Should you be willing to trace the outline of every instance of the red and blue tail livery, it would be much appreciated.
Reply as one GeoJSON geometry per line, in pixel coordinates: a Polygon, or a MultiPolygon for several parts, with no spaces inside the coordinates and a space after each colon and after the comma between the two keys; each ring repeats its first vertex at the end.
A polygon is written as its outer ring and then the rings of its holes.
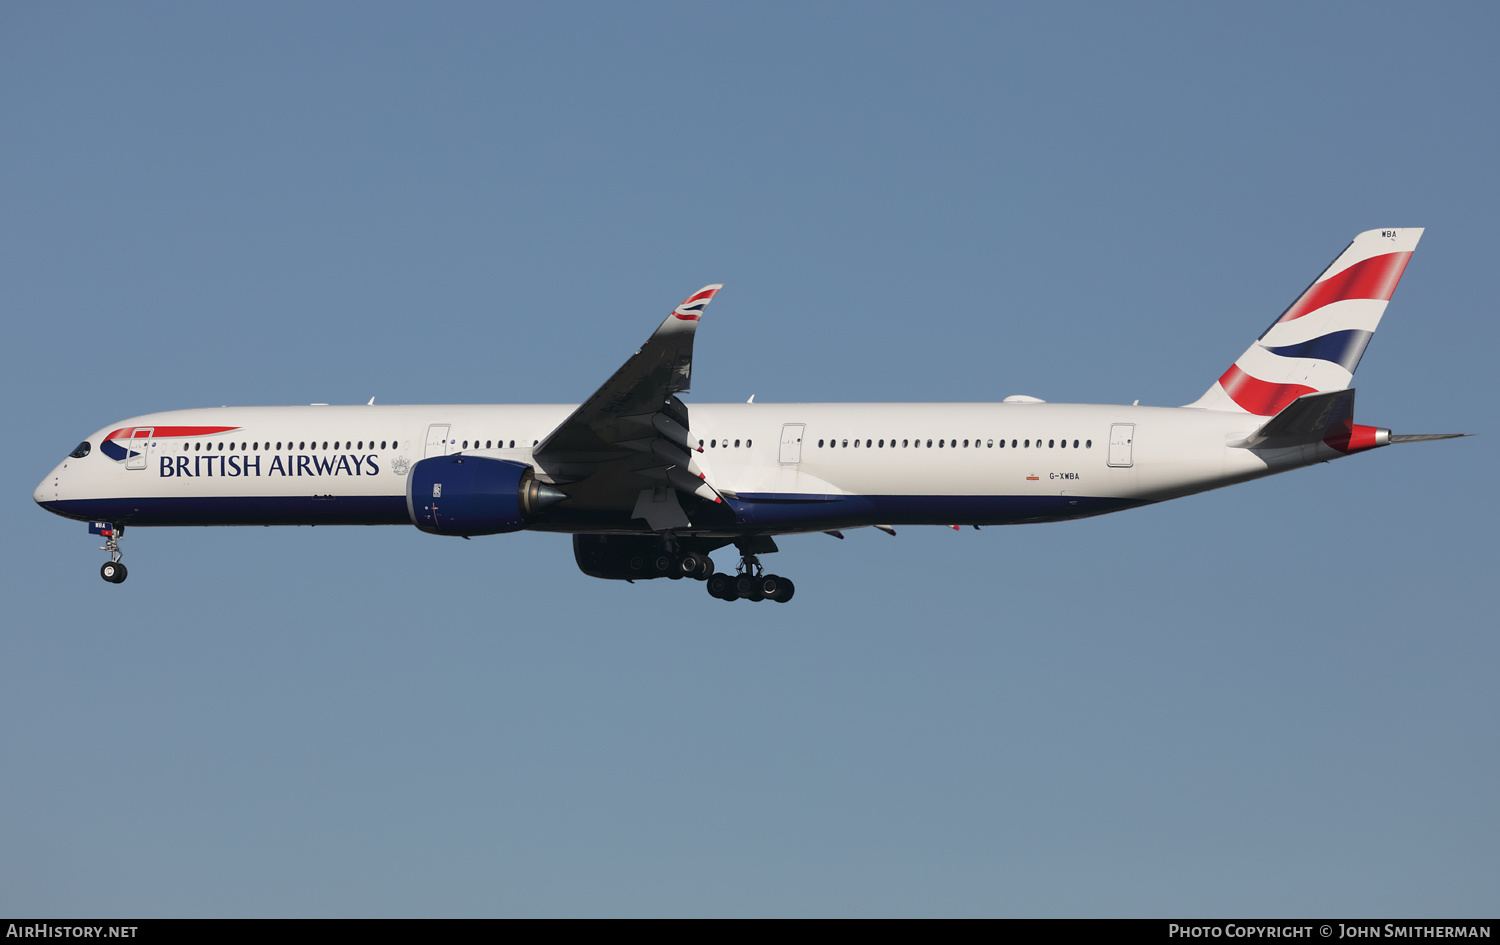
{"type": "Polygon", "coordinates": [[[1273,416],[1304,394],[1346,389],[1424,230],[1418,228],[1370,230],[1360,234],[1193,406],[1213,410],[1241,411],[1263,417],[1273,416]]]}
{"type": "Polygon", "coordinates": [[[120,546],[127,528],[184,525],[395,525],[438,536],[466,538],[533,530],[571,535],[576,566],[587,575],[614,580],[697,579],[717,600],[790,601],[796,588],[761,564],[786,536],[872,527],[895,536],[898,526],[997,526],[1064,521],[1144,506],[1398,443],[1445,438],[1459,434],[1398,434],[1356,421],[1352,377],[1423,232],[1415,228],[1362,232],[1199,399],[1188,407],[1050,403],[1018,393],[986,403],[688,404],[696,330],[720,283],[693,292],[601,386],[577,404],[239,407],[166,411],[113,423],[87,437],[37,485],[33,500],[48,512],[87,523],[110,556],[99,573],[114,584],[127,577],[120,546]],[[721,572],[711,554],[738,563],[721,572]]]}

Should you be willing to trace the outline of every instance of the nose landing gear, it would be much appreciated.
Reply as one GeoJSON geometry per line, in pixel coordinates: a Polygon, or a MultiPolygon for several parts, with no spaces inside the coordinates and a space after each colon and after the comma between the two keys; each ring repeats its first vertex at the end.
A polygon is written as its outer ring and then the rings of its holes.
{"type": "Polygon", "coordinates": [[[126,579],[128,572],[121,560],[122,554],[117,540],[123,535],[124,527],[102,522],[91,522],[89,526],[90,533],[105,537],[105,544],[99,549],[110,553],[111,560],[102,565],[100,571],[101,577],[108,582],[118,584],[126,579]]]}

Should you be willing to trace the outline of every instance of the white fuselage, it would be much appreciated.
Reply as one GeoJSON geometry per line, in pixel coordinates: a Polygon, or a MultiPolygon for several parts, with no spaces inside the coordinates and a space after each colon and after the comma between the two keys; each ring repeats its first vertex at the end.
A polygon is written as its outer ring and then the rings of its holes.
{"type": "MultiPolygon", "coordinates": [[[[1005,524],[1081,517],[1186,495],[1345,455],[1321,443],[1269,452],[1231,446],[1259,427],[1264,418],[1202,409],[1042,403],[949,404],[707,404],[690,406],[691,435],[704,449],[691,457],[696,469],[728,505],[695,519],[686,534],[780,533],[875,524],[1005,524]]],[[[413,524],[407,506],[407,472],[424,457],[461,453],[534,465],[533,448],[575,410],[571,404],[392,406],[223,407],[171,411],[132,418],[94,433],[88,455],[66,459],[36,488],[35,501],[63,516],[136,525],[327,524],[413,524]]],[[[649,530],[646,523],[619,510],[595,515],[564,502],[527,527],[577,533],[649,530]]],[[[541,464],[534,473],[543,482],[559,481],[541,464]]]]}

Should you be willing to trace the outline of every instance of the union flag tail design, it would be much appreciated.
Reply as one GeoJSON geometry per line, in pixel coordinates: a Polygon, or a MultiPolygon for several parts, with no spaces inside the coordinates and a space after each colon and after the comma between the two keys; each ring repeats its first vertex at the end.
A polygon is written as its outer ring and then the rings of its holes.
{"type": "Polygon", "coordinates": [[[699,320],[703,311],[716,294],[723,287],[722,283],[706,286],[695,293],[677,307],[671,314],[678,319],[688,321],[695,321],[699,320]]]}
{"type": "Polygon", "coordinates": [[[1347,389],[1364,351],[1421,236],[1423,228],[1376,229],[1359,234],[1344,251],[1191,407],[1271,417],[1301,395],[1347,389]]]}

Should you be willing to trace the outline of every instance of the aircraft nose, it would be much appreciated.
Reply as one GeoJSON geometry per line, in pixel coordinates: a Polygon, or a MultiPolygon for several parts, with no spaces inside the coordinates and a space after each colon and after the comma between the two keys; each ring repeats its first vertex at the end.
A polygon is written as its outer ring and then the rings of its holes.
{"type": "Polygon", "coordinates": [[[60,466],[56,468],[37,485],[33,493],[33,498],[36,503],[44,508],[51,510],[50,503],[56,502],[59,496],[62,467],[60,466]]]}

